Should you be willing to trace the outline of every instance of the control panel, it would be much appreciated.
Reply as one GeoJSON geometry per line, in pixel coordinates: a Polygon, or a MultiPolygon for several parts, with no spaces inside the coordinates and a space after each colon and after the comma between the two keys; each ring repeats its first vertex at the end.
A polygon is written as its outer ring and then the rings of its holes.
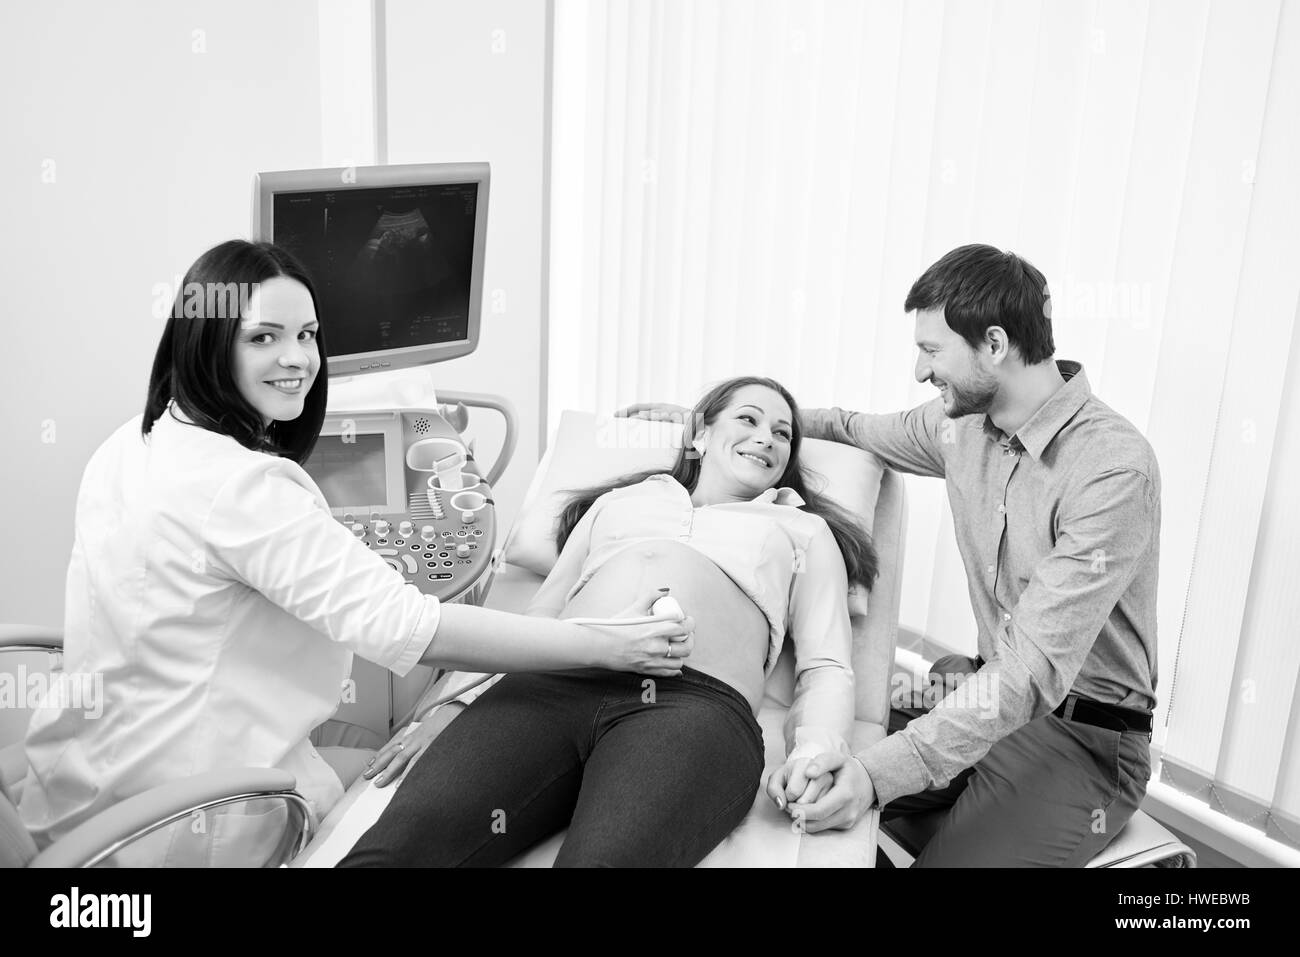
{"type": "Polygon", "coordinates": [[[496,518],[491,489],[457,432],[437,411],[425,409],[329,413],[314,451],[304,466],[320,488],[335,517],[359,539],[420,590],[445,602],[474,586],[489,569],[496,535],[496,518]]]}

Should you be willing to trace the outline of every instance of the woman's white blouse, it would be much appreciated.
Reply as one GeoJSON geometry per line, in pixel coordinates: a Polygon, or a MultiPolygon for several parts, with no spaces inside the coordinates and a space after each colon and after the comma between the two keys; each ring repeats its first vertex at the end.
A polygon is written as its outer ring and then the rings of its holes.
{"type": "Polygon", "coordinates": [[[720,568],[764,613],[770,630],[764,675],[773,672],[787,635],[793,638],[797,684],[786,724],[787,754],[792,757],[807,757],[848,746],[854,721],[854,678],[851,666],[852,635],[847,603],[848,578],[841,552],[828,525],[820,516],[801,510],[804,501],[792,488],[768,489],[751,500],[696,507],[687,490],[668,474],[656,474],[639,483],[610,491],[596,500],[572,532],[557,566],[581,556],[582,568],[565,600],[573,598],[609,559],[628,548],[646,541],[670,539],[693,547],[720,568]]]}
{"type": "MultiPolygon", "coordinates": [[[[246,449],[232,439],[193,425],[173,404],[143,440],[138,416],[116,431],[89,460],[78,495],[74,545],[67,579],[64,670],[68,683],[102,691],[99,701],[65,695],[34,712],[26,742],[29,770],[20,801],[21,816],[42,847],[94,814],[148,788],[219,768],[278,767],[295,774],[298,789],[323,816],[344,793],[339,779],[308,741],[309,732],[336,712],[355,652],[402,675],[421,659],[440,621],[438,600],[422,594],[332,518],[317,485],[293,461],[246,449]]],[[[285,815],[280,803],[265,801],[167,829],[117,857],[123,864],[236,864],[251,844],[271,838],[285,815]]]]}

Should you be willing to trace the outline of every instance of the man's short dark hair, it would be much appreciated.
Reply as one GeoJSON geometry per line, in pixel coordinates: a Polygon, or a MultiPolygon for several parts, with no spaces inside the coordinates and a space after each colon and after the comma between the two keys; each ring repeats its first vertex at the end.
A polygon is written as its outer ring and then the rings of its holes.
{"type": "Polygon", "coordinates": [[[905,302],[905,311],[943,308],[947,325],[975,348],[982,343],[986,330],[993,325],[1002,327],[1026,364],[1036,364],[1050,359],[1055,352],[1050,315],[1050,297],[1044,275],[1029,262],[1011,252],[1004,252],[988,245],[972,244],[954,249],[932,265],[912,286],[905,302]]]}

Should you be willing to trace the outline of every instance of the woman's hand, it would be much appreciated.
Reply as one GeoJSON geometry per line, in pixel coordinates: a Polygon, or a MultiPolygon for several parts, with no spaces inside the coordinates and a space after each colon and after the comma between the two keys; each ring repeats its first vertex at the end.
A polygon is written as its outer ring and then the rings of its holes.
{"type": "MultiPolygon", "coordinates": [[[[618,671],[629,671],[661,677],[680,676],[684,661],[693,651],[694,620],[690,617],[662,616],[652,622],[638,625],[600,625],[594,624],[574,625],[592,634],[596,644],[595,666],[618,671]]],[[[613,618],[637,618],[652,615],[651,605],[664,594],[656,588],[613,618]]]]}
{"type": "Polygon", "coordinates": [[[627,417],[647,419],[653,421],[666,421],[685,424],[691,412],[688,408],[669,403],[650,402],[634,404],[618,410],[614,413],[615,417],[627,417]]]}
{"type": "Polygon", "coordinates": [[[363,774],[364,778],[373,780],[376,787],[384,787],[399,777],[408,764],[412,763],[442,731],[465,707],[460,701],[451,701],[437,708],[421,722],[417,728],[408,734],[403,727],[374,757],[363,774]]]}
{"type": "Polygon", "coordinates": [[[810,778],[806,771],[812,761],[806,754],[801,757],[793,754],[785,760],[784,765],[776,769],[767,780],[767,795],[776,806],[792,817],[796,814],[797,805],[811,804],[831,788],[831,774],[825,772],[817,778],[810,778]]]}
{"type": "Polygon", "coordinates": [[[812,761],[808,756],[801,757],[790,755],[782,767],[773,772],[768,781],[767,794],[780,809],[794,815],[796,810],[795,804],[812,804],[832,786],[832,773],[824,770],[819,776],[811,777],[806,772],[812,761]]]}

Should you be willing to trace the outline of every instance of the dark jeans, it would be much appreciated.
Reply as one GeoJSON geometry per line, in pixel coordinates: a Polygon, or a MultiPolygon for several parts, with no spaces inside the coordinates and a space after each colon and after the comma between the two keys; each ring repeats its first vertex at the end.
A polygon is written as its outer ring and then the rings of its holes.
{"type": "MultiPolygon", "coordinates": [[[[897,798],[881,810],[887,831],[903,838],[902,844],[923,845],[913,867],[1004,866],[1081,867],[1103,850],[1125,825],[1141,803],[1150,774],[1149,739],[1145,733],[1113,731],[1048,715],[1035,719],[996,743],[980,762],[960,773],[946,787],[897,798]]],[[[889,733],[896,733],[925,711],[895,708],[891,710],[889,733]]]]}
{"type": "Polygon", "coordinates": [[[694,866],[744,819],[754,801],[764,764],[762,733],[746,701],[727,684],[687,668],[680,678],[656,678],[592,669],[559,673],[507,675],[447,727],[413,766],[385,811],[338,866],[491,866],[503,864],[557,831],[569,827],[555,866],[694,866]]]}

